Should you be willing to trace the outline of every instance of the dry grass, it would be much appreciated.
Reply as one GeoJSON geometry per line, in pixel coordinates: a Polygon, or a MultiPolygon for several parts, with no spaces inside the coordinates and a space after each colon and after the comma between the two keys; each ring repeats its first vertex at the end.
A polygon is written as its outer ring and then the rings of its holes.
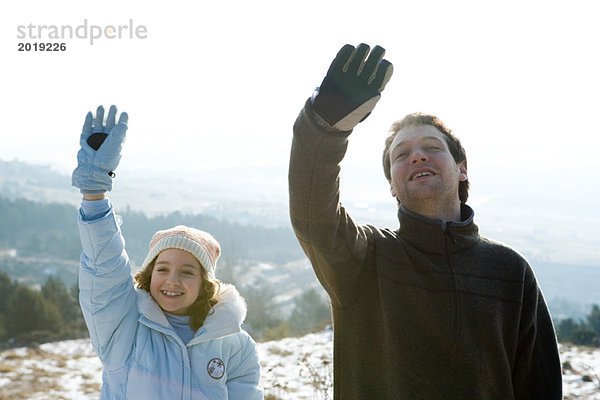
{"type": "Polygon", "coordinates": [[[273,355],[278,355],[283,357],[287,357],[293,355],[294,353],[293,351],[287,350],[282,350],[281,348],[273,346],[268,349],[269,353],[273,355]]]}
{"type": "MultiPolygon", "coordinates": [[[[68,355],[47,353],[38,348],[29,348],[24,350],[5,352],[0,363],[0,378],[8,378],[10,382],[2,386],[0,400],[29,400],[35,396],[46,394],[48,399],[59,400],[67,400],[64,396],[56,394],[64,390],[61,383],[68,366],[67,362],[72,359],[81,357],[68,355]]],[[[100,385],[94,382],[82,384],[82,390],[90,394],[99,393],[100,385]]],[[[93,376],[86,374],[81,377],[85,380],[93,380],[93,376]]]]}
{"type": "Polygon", "coordinates": [[[327,400],[331,398],[332,394],[333,378],[332,365],[330,361],[327,357],[321,357],[321,365],[314,366],[308,359],[309,354],[305,354],[302,361],[311,380],[312,385],[315,390],[315,394],[321,396],[320,398],[327,400]]]}
{"type": "Polygon", "coordinates": [[[4,364],[0,364],[0,374],[4,374],[8,373],[15,372],[15,367],[12,365],[4,364]]]}
{"type": "Polygon", "coordinates": [[[84,393],[89,394],[99,393],[101,389],[101,385],[97,383],[89,382],[87,382],[83,384],[82,383],[81,388],[84,393]]]}

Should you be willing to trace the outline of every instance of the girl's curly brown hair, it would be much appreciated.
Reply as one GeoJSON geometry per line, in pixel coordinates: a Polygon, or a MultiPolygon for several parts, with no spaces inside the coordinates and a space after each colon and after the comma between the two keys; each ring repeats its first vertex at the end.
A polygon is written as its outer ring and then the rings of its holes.
{"type": "MultiPolygon", "coordinates": [[[[188,308],[188,314],[190,317],[190,326],[193,331],[197,331],[202,326],[212,307],[219,302],[217,297],[220,292],[220,282],[218,279],[210,280],[205,269],[201,267],[201,272],[202,282],[198,296],[194,303],[188,308]]],[[[138,272],[135,276],[136,285],[138,289],[143,289],[150,293],[150,286],[151,278],[156,259],[156,257],[152,262],[148,264],[146,268],[138,272]]]]}

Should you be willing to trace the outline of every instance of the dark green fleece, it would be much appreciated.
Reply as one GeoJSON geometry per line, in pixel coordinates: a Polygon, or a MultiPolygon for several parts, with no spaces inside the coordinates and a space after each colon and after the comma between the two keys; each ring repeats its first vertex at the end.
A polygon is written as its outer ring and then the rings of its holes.
{"type": "Polygon", "coordinates": [[[295,123],[289,174],[290,206],[291,220],[299,242],[310,260],[319,279],[331,298],[334,324],[334,399],[562,399],[562,387],[560,363],[554,329],[547,307],[533,272],[525,259],[511,248],[480,236],[470,207],[462,205],[463,222],[455,223],[429,219],[399,207],[399,229],[394,231],[355,223],[339,202],[339,164],[345,154],[349,132],[334,132],[318,120],[308,102],[295,123]]]}

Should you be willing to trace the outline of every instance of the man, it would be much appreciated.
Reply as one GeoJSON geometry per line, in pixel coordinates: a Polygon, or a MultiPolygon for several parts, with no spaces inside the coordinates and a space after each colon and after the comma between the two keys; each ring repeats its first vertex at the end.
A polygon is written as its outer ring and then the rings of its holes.
{"type": "Polygon", "coordinates": [[[531,268],[523,257],[508,247],[479,236],[472,209],[465,204],[468,193],[467,163],[465,153],[460,143],[438,119],[432,116],[413,114],[395,124],[387,141],[383,161],[391,192],[398,202],[399,229],[394,231],[355,223],[339,202],[339,164],[343,158],[351,130],[372,111],[392,73],[392,64],[383,59],[384,51],[379,45],[371,51],[366,44],[356,47],[346,45],[339,51],[320,87],[306,103],[295,124],[289,175],[291,220],[298,239],[331,299],[334,325],[334,398],[345,399],[560,399],[562,390],[560,365],[555,334],[548,310],[531,268]]]}

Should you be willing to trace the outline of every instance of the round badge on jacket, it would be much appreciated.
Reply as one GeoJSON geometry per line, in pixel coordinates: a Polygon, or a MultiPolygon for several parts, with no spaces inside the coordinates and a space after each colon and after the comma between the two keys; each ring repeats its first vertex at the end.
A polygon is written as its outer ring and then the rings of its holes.
{"type": "Polygon", "coordinates": [[[218,358],[214,358],[209,361],[209,362],[207,366],[207,371],[210,376],[214,379],[221,379],[224,375],[225,371],[225,367],[223,361],[218,358]]]}

